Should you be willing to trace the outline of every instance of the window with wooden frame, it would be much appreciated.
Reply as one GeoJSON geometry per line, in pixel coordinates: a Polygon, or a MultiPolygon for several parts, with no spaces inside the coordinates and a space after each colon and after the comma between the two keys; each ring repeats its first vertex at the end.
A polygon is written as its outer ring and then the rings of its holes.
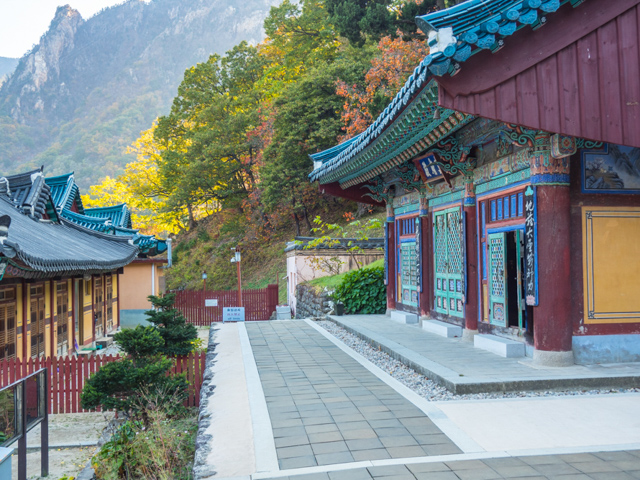
{"type": "Polygon", "coordinates": [[[84,292],[85,296],[90,296],[91,294],[91,280],[85,280],[84,283],[84,292]]]}
{"type": "Polygon", "coordinates": [[[44,285],[35,285],[30,287],[30,353],[33,358],[45,354],[45,306],[44,285]]]}
{"type": "Polygon", "coordinates": [[[16,301],[16,293],[15,288],[6,289],[0,290],[0,360],[5,359],[11,359],[16,357],[16,312],[17,308],[16,301]]]}
{"type": "Polygon", "coordinates": [[[62,356],[64,348],[68,348],[68,326],[69,322],[68,307],[68,293],[67,282],[56,283],[56,311],[57,333],[57,338],[58,354],[62,356]]]}
{"type": "Polygon", "coordinates": [[[105,276],[106,303],[106,313],[107,331],[111,331],[113,328],[113,294],[112,275],[105,276]]]}

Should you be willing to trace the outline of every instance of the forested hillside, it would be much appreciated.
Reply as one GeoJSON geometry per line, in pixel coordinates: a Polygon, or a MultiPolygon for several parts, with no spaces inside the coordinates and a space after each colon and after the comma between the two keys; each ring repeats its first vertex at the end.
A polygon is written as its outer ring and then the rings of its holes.
{"type": "Polygon", "coordinates": [[[316,215],[332,221],[372,213],[372,209],[325,196],[307,180],[313,164],[308,156],[364,130],[386,105],[428,51],[423,33],[415,29],[414,16],[438,7],[435,1],[395,3],[323,0],[302,0],[299,4],[286,0],[277,7],[272,8],[263,25],[268,38],[255,47],[243,41],[222,55],[216,55],[186,70],[169,114],[161,118],[136,141],[137,162],[128,165],[126,173],[91,189],[95,203],[121,201],[138,202],[138,221],[154,230],[178,231],[177,261],[169,274],[169,287],[201,287],[201,271],[208,271],[210,288],[228,288],[234,285],[235,272],[229,267],[229,246],[243,246],[245,267],[256,272],[248,281],[254,286],[273,279],[277,261],[284,268],[283,242],[301,234],[310,234],[316,215]]]}
{"type": "Polygon", "coordinates": [[[262,25],[270,6],[269,1],[197,0],[153,0],[149,2],[131,0],[105,10],[85,21],[71,6],[59,7],[49,29],[36,46],[21,59],[14,73],[0,88],[0,167],[5,175],[45,163],[47,174],[56,174],[75,170],[77,182],[86,187],[107,175],[116,176],[133,157],[126,157],[126,149],[157,116],[168,113],[185,68],[207,59],[212,53],[222,53],[243,40],[256,44],[264,38],[262,25]]]}

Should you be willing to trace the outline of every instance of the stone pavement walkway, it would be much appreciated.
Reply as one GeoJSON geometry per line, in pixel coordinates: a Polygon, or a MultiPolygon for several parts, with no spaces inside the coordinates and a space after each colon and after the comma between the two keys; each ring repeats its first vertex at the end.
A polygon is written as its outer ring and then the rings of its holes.
{"type": "Polygon", "coordinates": [[[271,419],[279,466],[285,469],[344,463],[358,461],[461,453],[460,449],[421,411],[406,399],[368,371],[304,322],[265,322],[246,324],[271,419]]]}
{"type": "Polygon", "coordinates": [[[563,480],[640,480],[640,417],[636,415],[640,394],[530,399],[501,399],[478,401],[429,402],[376,367],[313,322],[295,320],[217,325],[213,327],[216,356],[213,394],[209,403],[211,412],[200,412],[212,419],[198,445],[209,455],[203,465],[199,464],[197,480],[249,480],[272,479],[310,480],[369,479],[490,480],[496,479],[563,480]],[[514,410],[522,414],[509,417],[514,410]]]}
{"type": "Polygon", "coordinates": [[[497,480],[501,479],[540,480],[627,480],[640,479],[640,451],[624,451],[535,456],[509,457],[478,460],[454,461],[442,461],[430,463],[409,463],[397,465],[386,465],[318,473],[278,477],[269,477],[275,480],[369,480],[373,479],[388,480],[497,480]]]}
{"type": "Polygon", "coordinates": [[[351,315],[347,316],[330,316],[332,321],[377,347],[456,394],[466,394],[482,392],[563,389],[624,388],[640,386],[640,363],[559,367],[543,367],[534,365],[530,358],[504,358],[484,350],[475,348],[471,342],[458,338],[447,338],[422,330],[419,325],[409,325],[396,322],[384,315],[351,315]]]}

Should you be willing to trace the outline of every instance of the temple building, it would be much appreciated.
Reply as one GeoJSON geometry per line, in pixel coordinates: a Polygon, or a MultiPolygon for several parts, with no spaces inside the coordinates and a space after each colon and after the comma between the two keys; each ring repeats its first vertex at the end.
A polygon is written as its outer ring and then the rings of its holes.
{"type": "Polygon", "coordinates": [[[367,203],[386,205],[385,257],[388,313],[395,318],[424,324],[435,321],[461,327],[469,339],[479,334],[524,344],[523,352],[542,365],[558,365],[640,361],[640,117],[640,55],[639,46],[640,0],[471,0],[416,19],[431,49],[384,112],[364,132],[337,146],[313,155],[314,169],[310,176],[324,192],[367,203]]]}
{"type": "Polygon", "coordinates": [[[84,209],[73,175],[45,178],[41,168],[21,174],[0,178],[0,359],[26,359],[41,356],[65,356],[93,346],[120,325],[123,287],[145,295],[145,290],[139,285],[127,287],[123,282],[125,270],[133,263],[167,250],[166,242],[143,234],[131,228],[130,214],[124,205],[102,209],[84,209]]]}

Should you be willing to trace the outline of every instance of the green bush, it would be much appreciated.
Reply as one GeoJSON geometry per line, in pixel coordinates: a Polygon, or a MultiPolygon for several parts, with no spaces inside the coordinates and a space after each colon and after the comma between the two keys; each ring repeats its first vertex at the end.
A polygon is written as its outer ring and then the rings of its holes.
{"type": "Polygon", "coordinates": [[[101,480],[145,479],[161,480],[192,479],[191,471],[195,452],[195,437],[197,430],[197,409],[183,410],[180,415],[168,414],[164,406],[156,402],[157,396],[141,393],[140,398],[145,421],[133,420],[126,421],[93,458],[92,462],[97,478],[101,480]]]}
{"type": "Polygon", "coordinates": [[[163,346],[160,348],[160,352],[169,356],[186,355],[195,350],[194,342],[197,338],[197,330],[194,325],[186,323],[186,318],[176,309],[172,307],[175,301],[175,294],[167,294],[163,296],[147,296],[156,309],[145,312],[148,321],[152,323],[157,329],[164,342],[163,346]]]}
{"type": "Polygon", "coordinates": [[[127,358],[106,364],[86,381],[81,396],[81,404],[84,409],[91,409],[101,406],[105,409],[114,409],[135,416],[138,411],[138,397],[141,391],[163,393],[162,397],[167,399],[186,398],[188,384],[184,375],[168,376],[174,362],[161,354],[161,350],[164,346],[164,341],[156,328],[139,326],[134,329],[121,331],[113,337],[126,354],[127,358]]]}
{"type": "Polygon", "coordinates": [[[333,296],[336,301],[343,303],[347,314],[381,314],[385,313],[386,307],[386,288],[384,284],[384,267],[374,267],[372,268],[365,268],[349,272],[345,275],[343,280],[337,287],[333,296]]]}

